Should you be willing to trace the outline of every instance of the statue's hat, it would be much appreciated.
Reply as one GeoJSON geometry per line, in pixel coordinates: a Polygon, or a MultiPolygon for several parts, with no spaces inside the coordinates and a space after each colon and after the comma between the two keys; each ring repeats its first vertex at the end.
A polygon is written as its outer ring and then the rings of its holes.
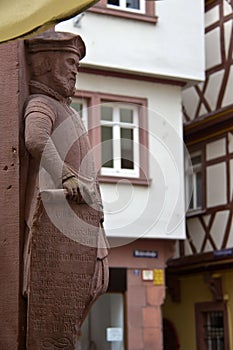
{"type": "Polygon", "coordinates": [[[71,33],[65,32],[47,31],[42,34],[32,38],[25,40],[26,45],[29,53],[33,53],[53,51],[66,51],[75,53],[79,56],[80,60],[85,56],[86,52],[86,48],[82,38],[78,35],[71,33]]]}

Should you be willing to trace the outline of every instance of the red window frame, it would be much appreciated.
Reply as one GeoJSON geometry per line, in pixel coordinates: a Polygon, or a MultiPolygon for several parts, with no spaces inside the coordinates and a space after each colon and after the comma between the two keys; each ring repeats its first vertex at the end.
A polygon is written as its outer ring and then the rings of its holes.
{"type": "Polygon", "coordinates": [[[108,176],[99,174],[98,178],[100,182],[109,183],[115,183],[122,179],[128,179],[132,184],[148,186],[150,184],[149,173],[148,148],[148,127],[147,104],[147,99],[134,97],[92,92],[88,91],[79,91],[76,92],[75,97],[79,99],[84,99],[87,101],[88,111],[88,132],[91,145],[93,147],[96,164],[97,169],[101,169],[101,153],[99,145],[101,145],[101,111],[98,107],[103,102],[114,102],[135,104],[138,106],[139,118],[139,144],[143,146],[139,150],[139,160],[140,166],[139,177],[117,176],[108,176]]]}
{"type": "Polygon", "coordinates": [[[218,301],[220,302],[208,302],[196,303],[195,306],[195,311],[196,331],[196,335],[197,349],[200,350],[206,350],[207,348],[205,340],[206,333],[205,326],[205,313],[211,312],[220,311],[223,313],[224,325],[224,350],[230,350],[229,345],[228,321],[227,314],[227,310],[226,303],[224,302],[218,301]]]}

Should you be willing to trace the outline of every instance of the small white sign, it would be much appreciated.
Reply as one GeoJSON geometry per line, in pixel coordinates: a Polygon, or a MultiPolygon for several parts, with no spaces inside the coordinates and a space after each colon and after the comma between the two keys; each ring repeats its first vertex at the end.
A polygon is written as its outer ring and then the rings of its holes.
{"type": "Polygon", "coordinates": [[[154,277],[154,273],[153,270],[142,270],[142,277],[143,281],[153,281],[154,277]]]}
{"type": "Polygon", "coordinates": [[[123,340],[123,332],[122,328],[118,327],[110,327],[106,329],[106,339],[108,342],[121,341],[123,340]]]}

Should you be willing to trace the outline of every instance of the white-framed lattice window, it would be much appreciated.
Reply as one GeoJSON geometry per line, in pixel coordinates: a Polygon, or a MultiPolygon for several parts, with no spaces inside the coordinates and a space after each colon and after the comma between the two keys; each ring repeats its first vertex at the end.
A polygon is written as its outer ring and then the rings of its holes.
{"type": "Polygon", "coordinates": [[[120,10],[135,12],[141,13],[145,13],[145,0],[107,0],[107,7],[112,8],[114,8],[120,10]]]}
{"type": "Polygon", "coordinates": [[[139,115],[137,106],[123,103],[103,103],[101,106],[101,139],[102,161],[101,175],[123,176],[138,177],[139,175],[139,115]]]}
{"type": "Polygon", "coordinates": [[[186,159],[186,200],[189,211],[202,209],[203,203],[203,182],[202,159],[202,153],[200,152],[194,152],[196,153],[191,153],[189,158],[188,156],[186,159]]]}
{"type": "Polygon", "coordinates": [[[88,119],[87,100],[85,99],[73,98],[72,100],[71,107],[75,109],[79,114],[86,129],[87,131],[88,129],[88,119]]]}

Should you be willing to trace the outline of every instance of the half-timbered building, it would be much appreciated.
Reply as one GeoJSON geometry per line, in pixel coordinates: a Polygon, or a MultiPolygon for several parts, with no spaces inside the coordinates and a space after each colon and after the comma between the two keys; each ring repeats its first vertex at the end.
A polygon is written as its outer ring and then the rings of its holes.
{"type": "Polygon", "coordinates": [[[169,292],[164,308],[164,318],[168,325],[166,329],[167,334],[175,334],[175,343],[168,349],[193,350],[227,350],[233,348],[232,336],[233,290],[233,223],[232,219],[233,203],[232,199],[233,179],[233,0],[206,0],[205,5],[205,28],[206,74],[205,81],[194,86],[184,89],[183,94],[184,136],[188,153],[185,166],[187,211],[186,216],[186,227],[187,239],[177,243],[176,258],[170,261],[167,273],[167,285],[169,292]]]}

